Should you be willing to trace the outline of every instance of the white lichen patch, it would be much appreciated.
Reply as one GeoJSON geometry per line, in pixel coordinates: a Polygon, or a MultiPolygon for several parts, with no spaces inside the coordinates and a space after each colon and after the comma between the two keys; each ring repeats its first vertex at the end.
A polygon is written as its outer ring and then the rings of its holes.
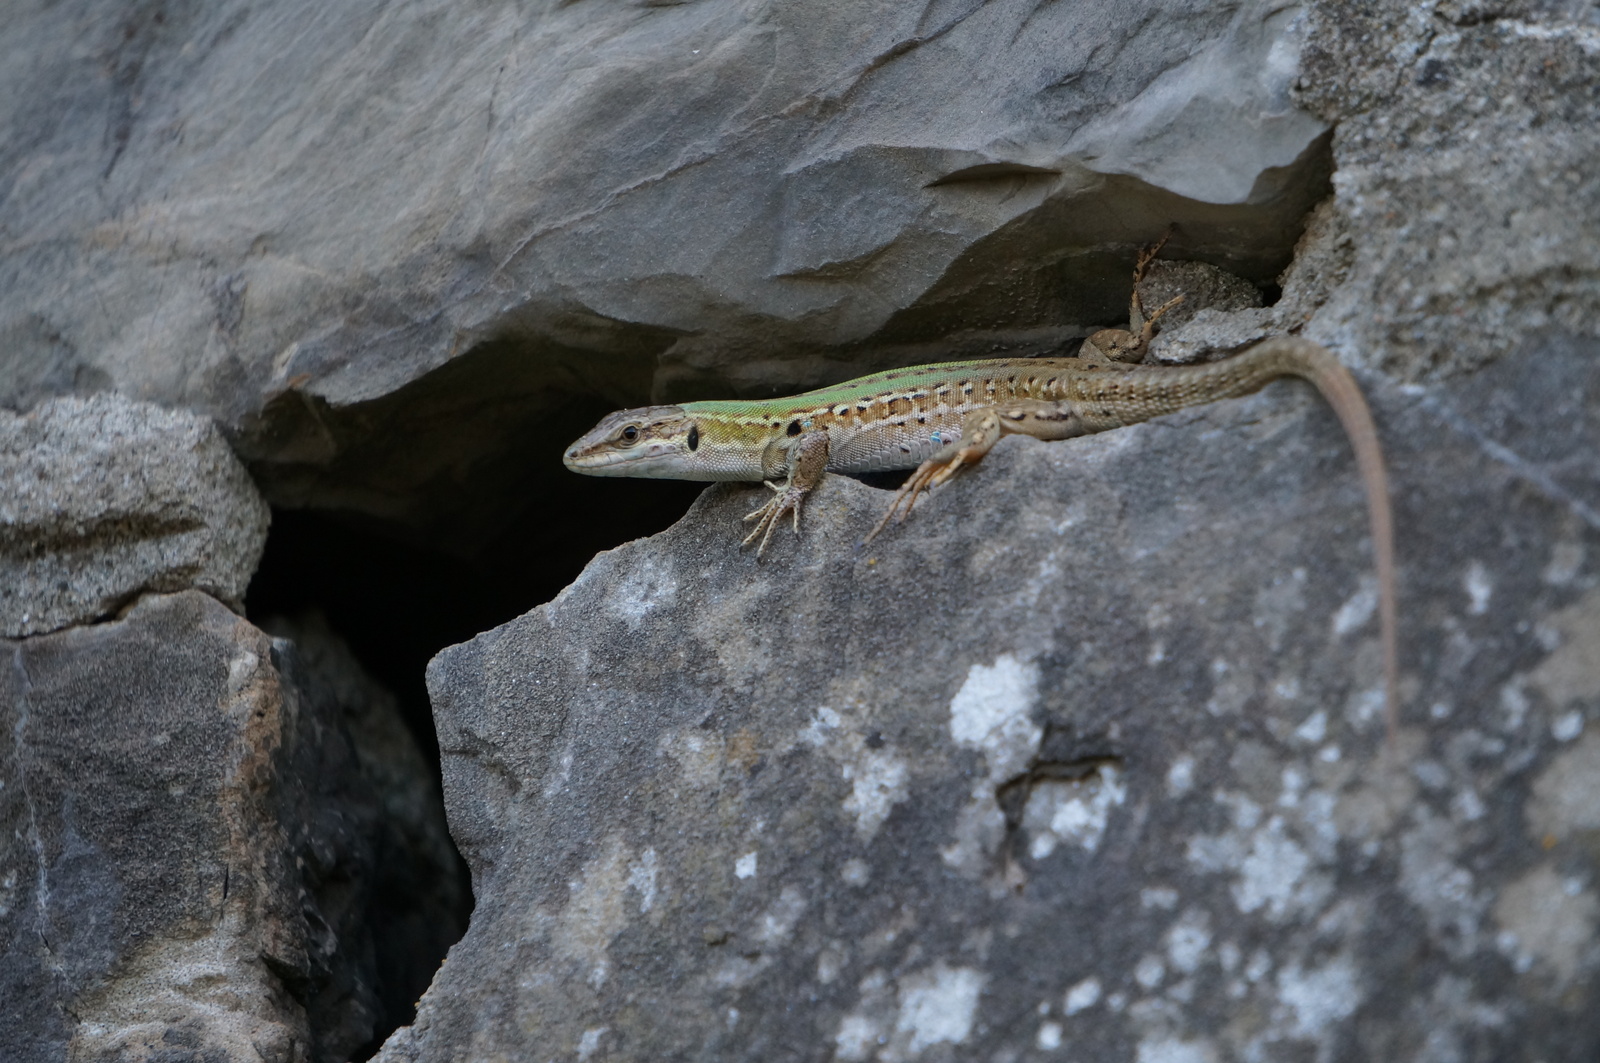
{"type": "Polygon", "coordinates": [[[758,872],[759,855],[757,851],[752,851],[737,857],[734,866],[734,876],[742,880],[754,877],[758,872]]]}
{"type": "Polygon", "coordinates": [[[842,1020],[834,1039],[837,1059],[854,1063],[871,1059],[886,1063],[905,1063],[937,1045],[961,1045],[969,1039],[976,1021],[979,999],[987,977],[972,967],[950,967],[941,962],[900,979],[892,992],[882,972],[871,972],[860,982],[858,1005],[842,1020]]]}
{"type": "Polygon", "coordinates": [[[1336,803],[1332,793],[1308,787],[1308,779],[1300,768],[1291,766],[1281,771],[1281,788],[1276,803],[1280,811],[1270,815],[1246,795],[1218,790],[1214,799],[1229,810],[1232,828],[1220,834],[1191,837],[1187,850],[1188,860],[1205,871],[1235,876],[1230,891],[1241,913],[1259,912],[1278,922],[1321,908],[1333,890],[1332,881],[1323,867],[1336,861],[1339,836],[1335,814],[1336,803]]]}
{"type": "Polygon", "coordinates": [[[1146,908],[1165,910],[1171,910],[1175,908],[1179,899],[1178,891],[1169,887],[1148,887],[1141,890],[1140,895],[1141,905],[1146,908]]]}
{"type": "Polygon", "coordinates": [[[853,751],[854,757],[840,766],[844,779],[851,783],[851,793],[843,803],[844,810],[856,818],[857,834],[864,842],[874,837],[896,804],[906,800],[910,774],[906,763],[892,752],[867,748],[861,743],[862,748],[853,751]]]}
{"type": "Polygon", "coordinates": [[[1322,1040],[1333,1025],[1350,1017],[1366,997],[1356,967],[1346,957],[1337,957],[1323,966],[1307,968],[1293,962],[1280,970],[1276,980],[1278,996],[1292,1016],[1293,1033],[1300,1038],[1322,1040]]]}
{"type": "Polygon", "coordinates": [[[810,722],[796,734],[796,739],[799,743],[814,747],[823,747],[836,737],[842,722],[841,715],[830,707],[822,706],[816,710],[810,722]]]}
{"type": "Polygon", "coordinates": [[[1254,833],[1239,868],[1237,881],[1231,891],[1241,912],[1249,913],[1265,907],[1268,916],[1282,920],[1293,911],[1317,907],[1332,889],[1324,875],[1311,873],[1311,860],[1305,850],[1288,836],[1282,816],[1272,816],[1264,827],[1254,833]]]}
{"type": "Polygon", "coordinates": [[[1215,1063],[1218,1057],[1215,1049],[1209,1042],[1201,1040],[1183,1040],[1169,1037],[1140,1041],[1136,1050],[1136,1063],[1215,1063]]]}
{"type": "Polygon", "coordinates": [[[1322,742],[1326,735],[1327,729],[1327,713],[1323,710],[1317,709],[1293,732],[1296,739],[1309,744],[1317,744],[1322,742]]]}
{"type": "Polygon", "coordinates": [[[1205,870],[1222,873],[1232,871],[1237,875],[1230,891],[1240,911],[1247,913],[1262,911],[1274,920],[1281,920],[1293,913],[1320,903],[1332,889],[1324,874],[1312,872],[1310,855],[1287,832],[1283,816],[1274,816],[1258,829],[1212,836],[1201,836],[1191,839],[1187,854],[1190,861],[1205,870]]]}
{"type": "Polygon", "coordinates": [[[844,1017],[834,1039],[837,1058],[848,1063],[857,1063],[870,1059],[876,1050],[880,1035],[880,1025],[869,1016],[852,1012],[844,1017]]]}
{"type": "Polygon", "coordinates": [[[940,849],[941,860],[949,867],[974,877],[980,877],[994,865],[991,856],[1003,839],[1006,831],[1005,815],[994,798],[993,788],[986,785],[986,776],[974,789],[972,796],[957,814],[950,843],[940,849]]]}
{"type": "Polygon", "coordinates": [[[1574,709],[1557,717],[1552,724],[1550,729],[1551,737],[1557,741],[1563,743],[1572,741],[1582,734],[1585,724],[1585,718],[1581,710],[1574,709]]]}
{"type": "Polygon", "coordinates": [[[1425,804],[1414,810],[1414,822],[1400,840],[1400,887],[1405,896],[1420,909],[1435,940],[1455,955],[1466,956],[1476,949],[1487,899],[1477,894],[1472,873],[1455,861],[1463,841],[1453,822],[1430,812],[1425,804]]]}
{"type": "MultiPolygon", "coordinates": [[[[849,714],[828,706],[821,706],[815,710],[810,721],[794,734],[794,744],[821,751],[837,763],[843,780],[851,785],[842,802],[842,810],[855,820],[858,837],[865,843],[876,835],[895,807],[908,798],[912,774],[908,762],[872,735],[869,728],[849,714]]],[[[853,706],[864,715],[865,703],[858,693],[847,689],[832,691],[841,698],[837,703],[853,706]]]]}
{"type": "Polygon", "coordinates": [[[1549,865],[1538,866],[1502,890],[1492,912],[1501,932],[1496,938],[1502,950],[1523,961],[1518,966],[1526,969],[1535,960],[1554,977],[1559,987],[1569,986],[1582,968],[1593,967],[1600,959],[1600,948],[1595,939],[1600,916],[1600,899],[1580,884],[1565,880],[1549,865]]]}
{"type": "Polygon", "coordinates": [[[1169,929],[1165,938],[1168,959],[1173,968],[1187,975],[1194,974],[1207,957],[1212,938],[1209,914],[1202,909],[1190,909],[1169,929]]]}
{"type": "Polygon", "coordinates": [[[1235,669],[1223,659],[1215,659],[1211,665],[1213,684],[1212,692],[1205,705],[1206,712],[1219,717],[1239,714],[1254,695],[1256,689],[1253,675],[1250,669],[1235,669]]]}
{"type": "Polygon", "coordinates": [[[650,555],[638,555],[638,561],[615,586],[613,593],[604,599],[610,609],[632,629],[636,629],[651,611],[663,605],[670,605],[675,602],[680,583],[670,563],[664,556],[650,555]]]}
{"type": "Polygon", "coordinates": [[[1063,1010],[1064,1014],[1070,1017],[1095,1005],[1100,1001],[1102,994],[1101,983],[1097,977],[1092,976],[1077,983],[1068,990],[1064,997],[1063,1010]]]}
{"type": "Polygon", "coordinates": [[[911,975],[900,981],[900,1007],[895,1032],[907,1038],[906,1050],[913,1056],[936,1044],[963,1044],[971,1034],[985,977],[976,968],[948,968],[941,963],[926,971],[911,975]]]}
{"type": "Polygon", "coordinates": [[[1364,577],[1357,591],[1340,606],[1332,620],[1332,632],[1337,637],[1347,636],[1367,624],[1375,615],[1378,603],[1377,582],[1372,576],[1364,577]]]}
{"type": "Polygon", "coordinates": [[[636,861],[629,867],[628,886],[639,894],[639,910],[641,914],[650,913],[655,904],[659,889],[658,881],[659,861],[656,851],[653,847],[644,850],[636,861]]]}
{"type": "Polygon", "coordinates": [[[598,855],[585,864],[579,875],[568,884],[569,895],[566,903],[555,919],[550,938],[555,953],[586,968],[584,975],[586,981],[597,988],[605,982],[609,971],[608,950],[611,942],[626,924],[628,916],[627,892],[633,863],[621,837],[613,834],[600,845],[598,855]]]}
{"type": "Polygon", "coordinates": [[[1166,778],[1167,791],[1170,796],[1177,797],[1187,793],[1193,786],[1194,778],[1195,760],[1192,756],[1182,755],[1175,759],[1169,769],[1166,778]]]}
{"type": "Polygon", "coordinates": [[[1306,568],[1295,568],[1289,575],[1276,577],[1270,585],[1257,592],[1252,618],[1253,626],[1263,633],[1269,649],[1274,653],[1281,650],[1294,616],[1305,609],[1305,593],[1308,575],[1306,568]]]}
{"type": "Polygon", "coordinates": [[[1485,566],[1477,560],[1470,563],[1463,577],[1462,586],[1468,597],[1468,613],[1479,617],[1487,612],[1493,592],[1493,582],[1485,566]]]}
{"type": "Polygon", "coordinates": [[[1042,731],[1032,718],[1039,678],[1038,666],[1003,653],[989,666],[974,664],[950,704],[950,733],[958,745],[980,750],[985,756],[989,777],[999,780],[1010,778],[1023,770],[1037,749],[1042,731]]]}
{"type": "Polygon", "coordinates": [[[991,665],[973,665],[950,705],[950,733],[956,744],[984,753],[984,769],[974,775],[970,799],[958,813],[951,843],[940,850],[942,859],[948,866],[979,877],[992,867],[991,855],[1002,839],[1006,828],[1004,815],[995,801],[995,786],[1023,771],[1036,753],[1043,730],[1032,720],[1039,678],[1037,666],[1004,653],[991,665]]]}
{"type": "Polygon", "coordinates": [[[585,1030],[581,1035],[576,1050],[576,1056],[578,1060],[583,1061],[592,1058],[599,1049],[602,1037],[608,1031],[609,1027],[602,1026],[585,1030]]]}
{"type": "Polygon", "coordinates": [[[1136,983],[1146,990],[1153,990],[1163,981],[1166,975],[1166,966],[1160,957],[1152,954],[1148,954],[1140,958],[1134,969],[1133,976],[1136,983]]]}
{"type": "Polygon", "coordinates": [[[807,900],[797,887],[790,885],[782,888],[779,896],[761,917],[755,932],[756,940],[769,947],[785,943],[807,908],[807,900]]]}
{"type": "Polygon", "coordinates": [[[1029,854],[1034,859],[1044,859],[1060,844],[1075,845],[1089,852],[1095,852],[1104,836],[1112,810],[1125,802],[1127,794],[1119,773],[1114,767],[1104,766],[1085,779],[1074,781],[1049,781],[1036,784],[1031,790],[1024,810],[1023,827],[1029,838],[1029,854]]]}
{"type": "Polygon", "coordinates": [[[1583,567],[1586,554],[1585,546],[1579,542],[1564,542],[1556,544],[1552,549],[1550,560],[1541,574],[1541,580],[1554,586],[1565,586],[1573,582],[1583,567]]]}

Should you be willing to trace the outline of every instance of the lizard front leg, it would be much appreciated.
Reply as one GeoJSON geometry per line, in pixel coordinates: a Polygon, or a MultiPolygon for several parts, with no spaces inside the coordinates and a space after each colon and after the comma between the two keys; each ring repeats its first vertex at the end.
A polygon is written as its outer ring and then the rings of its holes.
{"type": "Polygon", "coordinates": [[[756,528],[741,542],[741,548],[749,546],[759,538],[757,561],[762,557],[776,525],[785,513],[792,513],[794,531],[798,535],[800,514],[804,499],[821,481],[826,471],[829,452],[829,440],[826,431],[815,431],[800,436],[788,450],[786,481],[782,484],[764,481],[776,494],[764,504],[744,517],[744,522],[757,521],[756,528]]]}
{"type": "Polygon", "coordinates": [[[950,480],[963,468],[978,463],[1005,434],[1024,434],[1043,440],[1058,440],[1084,434],[1087,429],[1072,403],[1034,400],[1019,400],[1002,406],[978,408],[968,413],[964,419],[961,438],[946,445],[922,463],[899,489],[888,510],[862,542],[869,543],[892,521],[898,523],[909,515],[919,495],[950,480]]]}

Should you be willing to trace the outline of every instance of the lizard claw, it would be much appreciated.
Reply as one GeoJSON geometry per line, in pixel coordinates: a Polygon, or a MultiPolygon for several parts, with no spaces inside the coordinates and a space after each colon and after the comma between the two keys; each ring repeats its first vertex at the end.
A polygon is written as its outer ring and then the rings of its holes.
{"type": "Polygon", "coordinates": [[[952,479],[963,466],[968,463],[967,448],[962,448],[946,459],[933,458],[923,462],[899,489],[885,514],[862,541],[863,546],[869,543],[892,522],[898,524],[909,516],[918,498],[934,487],[942,485],[952,479]]]}

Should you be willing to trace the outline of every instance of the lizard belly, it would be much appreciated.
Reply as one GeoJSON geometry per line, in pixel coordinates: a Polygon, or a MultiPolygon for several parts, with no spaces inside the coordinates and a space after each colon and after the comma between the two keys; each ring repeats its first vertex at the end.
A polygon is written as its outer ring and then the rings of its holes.
{"type": "Polygon", "coordinates": [[[849,425],[830,427],[829,471],[849,474],[913,469],[945,445],[961,436],[961,414],[953,411],[924,414],[921,421],[915,413],[903,419],[887,420],[857,428],[849,425]]]}

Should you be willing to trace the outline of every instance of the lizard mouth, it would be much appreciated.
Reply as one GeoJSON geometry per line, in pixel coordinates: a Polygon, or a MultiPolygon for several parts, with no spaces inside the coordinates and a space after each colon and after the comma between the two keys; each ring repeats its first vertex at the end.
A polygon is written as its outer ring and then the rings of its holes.
{"type": "Polygon", "coordinates": [[[571,471],[587,475],[628,477],[647,476],[651,470],[667,464],[673,456],[670,450],[657,446],[647,446],[626,451],[607,449],[585,449],[580,442],[567,450],[563,457],[563,464],[571,471]]]}
{"type": "Polygon", "coordinates": [[[622,475],[618,466],[633,464],[630,460],[636,456],[614,453],[585,451],[575,446],[567,451],[562,459],[564,464],[570,471],[591,475],[622,475]]]}

